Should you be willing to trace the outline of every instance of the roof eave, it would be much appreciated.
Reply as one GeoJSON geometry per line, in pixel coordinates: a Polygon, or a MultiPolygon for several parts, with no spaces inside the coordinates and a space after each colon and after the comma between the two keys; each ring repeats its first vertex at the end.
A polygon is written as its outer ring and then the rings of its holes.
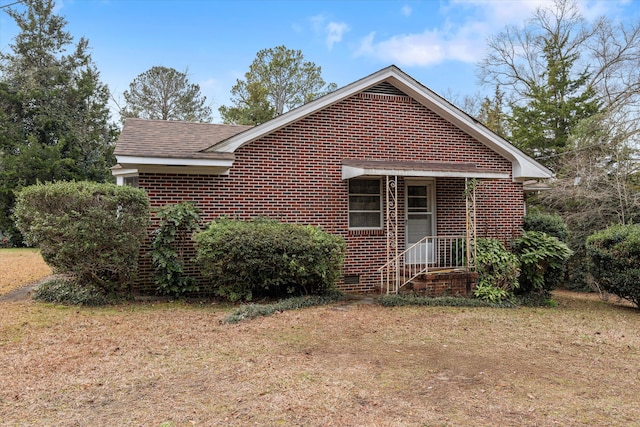
{"type": "Polygon", "coordinates": [[[136,167],[139,165],[151,165],[174,166],[189,166],[212,167],[225,167],[230,168],[233,164],[233,159],[228,158],[226,159],[193,158],[179,157],[150,157],[123,155],[116,155],[117,162],[124,167],[136,167]]]}

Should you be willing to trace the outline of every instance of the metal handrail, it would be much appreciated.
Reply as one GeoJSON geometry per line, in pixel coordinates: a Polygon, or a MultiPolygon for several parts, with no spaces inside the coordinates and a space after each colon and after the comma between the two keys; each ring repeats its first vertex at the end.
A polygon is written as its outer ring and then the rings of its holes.
{"type": "Polygon", "coordinates": [[[377,270],[381,275],[381,293],[386,287],[386,294],[394,293],[417,277],[434,270],[467,268],[466,235],[458,236],[426,236],[400,253],[377,270]]]}

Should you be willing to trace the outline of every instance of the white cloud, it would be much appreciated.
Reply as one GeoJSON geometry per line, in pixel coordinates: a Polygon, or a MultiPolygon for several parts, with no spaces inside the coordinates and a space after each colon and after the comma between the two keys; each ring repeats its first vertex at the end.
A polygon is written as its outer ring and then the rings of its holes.
{"type": "Polygon", "coordinates": [[[401,8],[401,12],[403,16],[411,16],[412,12],[412,8],[410,6],[406,5],[405,5],[401,8]]]}
{"type": "Polygon", "coordinates": [[[397,65],[416,65],[425,66],[435,64],[443,61],[445,57],[442,44],[439,41],[438,33],[426,31],[421,34],[414,34],[394,36],[389,39],[374,43],[375,33],[371,33],[362,40],[355,56],[372,56],[385,61],[393,63],[397,65]]]}
{"type": "Polygon", "coordinates": [[[440,29],[427,29],[421,33],[396,35],[384,40],[375,42],[375,33],[371,33],[362,39],[355,55],[373,57],[384,62],[391,62],[399,66],[429,66],[438,64],[448,60],[454,60],[472,63],[482,58],[484,46],[484,39],[481,35],[485,30],[483,25],[478,23],[471,23],[465,26],[455,29],[447,25],[440,29]]]}
{"type": "Polygon", "coordinates": [[[449,6],[445,7],[444,10],[455,8],[465,8],[469,11],[473,11],[476,19],[499,26],[498,28],[511,24],[520,23],[531,15],[537,8],[552,4],[552,0],[529,0],[507,1],[469,0],[452,0],[449,6]]]}
{"type": "Polygon", "coordinates": [[[334,44],[342,41],[344,33],[348,32],[350,28],[347,23],[332,21],[327,22],[328,18],[324,15],[320,14],[311,17],[310,20],[314,33],[325,38],[325,42],[329,50],[332,50],[334,44]]]}
{"type": "MultiPolygon", "coordinates": [[[[466,63],[474,63],[482,59],[485,52],[487,39],[510,25],[521,25],[534,14],[539,7],[553,7],[553,0],[520,0],[516,1],[480,0],[451,0],[447,2],[442,0],[438,13],[437,26],[428,27],[409,33],[388,35],[383,38],[372,32],[361,39],[355,50],[355,56],[369,57],[384,63],[392,62],[400,66],[420,66],[427,67],[447,61],[458,61],[466,63]]],[[[613,18],[622,13],[624,5],[630,0],[580,0],[577,4],[580,11],[588,21],[605,14],[613,18]]],[[[420,18],[417,11],[411,11],[413,18],[420,18]]]]}
{"type": "Polygon", "coordinates": [[[342,41],[343,34],[349,30],[349,26],[343,22],[329,22],[325,27],[326,39],[326,43],[329,50],[331,50],[334,44],[342,41]]]}
{"type": "MultiPolygon", "coordinates": [[[[489,1],[485,0],[452,0],[447,3],[442,3],[439,12],[442,17],[439,27],[425,28],[422,32],[392,35],[382,40],[375,40],[375,33],[371,33],[362,39],[355,53],[356,56],[368,56],[384,62],[390,61],[400,66],[430,66],[451,60],[474,64],[483,57],[486,39],[492,34],[510,24],[520,24],[538,7],[548,3],[552,0],[489,1]],[[463,20],[454,21],[458,16],[464,16],[463,20]]],[[[409,13],[414,13],[406,5],[402,10],[408,9],[409,13]]]]}
{"type": "Polygon", "coordinates": [[[604,15],[608,16],[615,20],[619,19],[619,15],[623,13],[623,8],[631,3],[629,0],[621,0],[617,1],[605,0],[596,0],[589,2],[582,2],[578,3],[578,7],[583,16],[588,20],[592,20],[604,15]]]}
{"type": "Polygon", "coordinates": [[[316,34],[321,33],[327,18],[323,15],[315,15],[310,18],[313,30],[316,34]]]}

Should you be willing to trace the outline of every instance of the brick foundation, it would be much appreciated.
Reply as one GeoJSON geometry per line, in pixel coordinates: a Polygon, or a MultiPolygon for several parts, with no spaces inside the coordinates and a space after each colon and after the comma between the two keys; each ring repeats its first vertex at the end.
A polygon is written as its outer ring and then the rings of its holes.
{"type": "Polygon", "coordinates": [[[465,297],[470,295],[477,284],[478,274],[474,272],[461,272],[434,273],[422,275],[418,277],[400,289],[400,293],[415,293],[419,295],[432,297],[443,296],[461,296],[465,297]]]}

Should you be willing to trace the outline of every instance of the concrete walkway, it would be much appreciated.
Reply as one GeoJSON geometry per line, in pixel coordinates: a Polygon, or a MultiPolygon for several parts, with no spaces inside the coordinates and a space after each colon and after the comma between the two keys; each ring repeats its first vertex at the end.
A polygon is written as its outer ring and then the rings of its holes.
{"type": "Polygon", "coordinates": [[[25,301],[30,299],[32,291],[45,282],[51,279],[56,276],[47,276],[47,277],[14,290],[4,295],[0,295],[0,302],[12,302],[25,301]]]}

